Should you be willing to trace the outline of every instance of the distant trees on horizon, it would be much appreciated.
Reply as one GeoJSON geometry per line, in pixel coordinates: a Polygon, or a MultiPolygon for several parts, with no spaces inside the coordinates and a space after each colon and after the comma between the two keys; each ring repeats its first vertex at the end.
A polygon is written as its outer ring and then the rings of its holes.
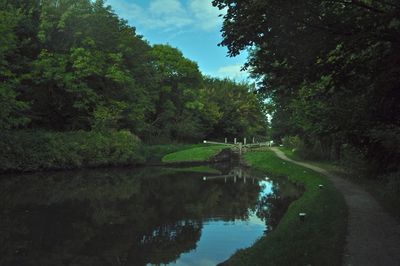
{"type": "Polygon", "coordinates": [[[198,140],[207,137],[224,137],[244,135],[266,135],[266,121],[261,99],[252,92],[249,85],[203,76],[196,63],[186,58],[179,50],[168,45],[149,45],[126,21],[119,18],[109,6],[105,6],[104,1],[76,0],[20,0],[14,1],[0,0],[0,102],[1,106],[0,119],[0,129],[42,129],[54,131],[128,129],[144,140],[166,140],[189,141],[198,140]]]}

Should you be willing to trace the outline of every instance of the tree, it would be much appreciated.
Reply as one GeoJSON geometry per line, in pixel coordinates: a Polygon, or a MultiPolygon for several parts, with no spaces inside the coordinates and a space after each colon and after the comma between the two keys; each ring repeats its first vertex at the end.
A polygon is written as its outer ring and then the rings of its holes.
{"type": "Polygon", "coordinates": [[[12,1],[0,0],[0,42],[0,129],[7,129],[20,127],[56,131],[91,130],[102,131],[128,129],[145,140],[166,141],[172,140],[185,141],[197,141],[206,137],[216,137],[264,134],[265,120],[260,99],[249,88],[248,84],[240,84],[227,80],[212,79],[203,77],[196,63],[184,57],[181,51],[168,45],[158,45],[150,46],[126,21],[119,18],[110,7],[105,5],[104,1],[78,0],[20,0],[12,1]]]}
{"type": "Polygon", "coordinates": [[[0,129],[8,129],[26,124],[28,120],[24,115],[24,111],[28,108],[28,104],[18,99],[18,94],[17,89],[20,84],[20,77],[18,77],[13,68],[15,68],[9,60],[17,53],[18,47],[17,35],[14,33],[22,17],[18,10],[1,2],[0,5],[0,79],[0,129]]]}
{"type": "Polygon", "coordinates": [[[400,127],[399,104],[400,70],[399,61],[400,47],[399,43],[400,19],[400,7],[396,1],[317,1],[313,0],[280,2],[274,1],[244,1],[216,0],[212,3],[220,9],[227,8],[222,30],[224,39],[221,44],[228,47],[230,55],[235,55],[245,48],[253,49],[246,67],[251,67],[253,74],[261,79],[262,89],[275,104],[276,109],[275,113],[285,120],[284,124],[289,124],[300,129],[299,134],[305,139],[316,141],[337,150],[345,143],[357,147],[368,159],[378,172],[393,171],[392,165],[400,159],[399,149],[394,147],[390,148],[382,143],[387,143],[386,132],[377,138],[373,131],[380,129],[387,132],[389,127],[395,131],[400,127]]]}
{"type": "Polygon", "coordinates": [[[258,98],[253,92],[248,84],[239,84],[228,79],[222,80],[211,78],[206,78],[204,91],[205,97],[205,101],[209,107],[205,112],[213,112],[206,116],[202,116],[214,120],[212,128],[207,137],[216,138],[233,137],[252,137],[260,135],[266,136],[267,119],[265,114],[262,109],[262,99],[258,98]]]}
{"type": "Polygon", "coordinates": [[[103,1],[92,2],[88,0],[81,0],[75,1],[67,0],[57,1],[48,0],[40,2],[39,11],[39,16],[30,18],[38,21],[38,28],[36,29],[38,52],[31,61],[31,74],[27,78],[26,83],[30,85],[21,95],[32,102],[31,115],[33,127],[38,127],[61,130],[82,129],[90,129],[97,107],[114,108],[115,104],[126,107],[121,112],[119,126],[133,130],[139,133],[144,129],[144,119],[148,103],[145,87],[150,83],[149,76],[153,75],[148,56],[151,47],[137,35],[134,28],[128,26],[126,21],[119,19],[110,8],[105,6],[103,1]]]}
{"type": "Polygon", "coordinates": [[[158,90],[153,95],[155,102],[155,109],[152,118],[151,124],[156,135],[163,135],[168,138],[172,138],[182,140],[201,137],[202,133],[199,125],[199,117],[197,111],[202,109],[203,105],[198,97],[202,81],[202,76],[196,63],[184,57],[181,52],[177,49],[167,45],[154,45],[152,50],[153,64],[157,72],[158,90]]]}

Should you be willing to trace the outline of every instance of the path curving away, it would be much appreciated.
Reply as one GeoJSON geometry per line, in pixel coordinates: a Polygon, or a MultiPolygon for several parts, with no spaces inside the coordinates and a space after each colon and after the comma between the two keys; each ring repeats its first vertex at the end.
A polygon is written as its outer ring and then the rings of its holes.
{"type": "Polygon", "coordinates": [[[300,162],[289,159],[282,151],[275,147],[271,148],[279,158],[297,164],[315,171],[328,177],[339,191],[343,194],[349,210],[346,241],[343,262],[345,266],[400,266],[400,224],[393,218],[387,214],[372,196],[360,187],[319,167],[314,166],[307,163],[300,162]]]}

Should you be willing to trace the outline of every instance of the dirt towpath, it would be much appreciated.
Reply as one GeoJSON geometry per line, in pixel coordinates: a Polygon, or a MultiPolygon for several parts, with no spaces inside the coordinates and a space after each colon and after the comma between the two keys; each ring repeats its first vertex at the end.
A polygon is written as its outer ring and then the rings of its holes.
{"type": "Polygon", "coordinates": [[[334,184],[339,191],[343,194],[349,209],[349,213],[347,229],[346,244],[344,253],[343,264],[346,266],[367,266],[371,265],[384,266],[400,266],[400,224],[393,218],[387,214],[372,196],[360,187],[321,168],[305,163],[292,160],[288,158],[277,148],[270,148],[276,153],[279,158],[305,167],[311,169],[328,177],[334,184]]]}

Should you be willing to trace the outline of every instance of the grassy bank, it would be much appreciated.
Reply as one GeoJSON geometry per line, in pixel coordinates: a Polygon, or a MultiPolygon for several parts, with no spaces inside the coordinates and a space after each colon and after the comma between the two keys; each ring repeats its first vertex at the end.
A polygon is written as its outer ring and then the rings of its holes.
{"type": "Polygon", "coordinates": [[[194,147],[187,149],[182,150],[172,153],[166,155],[162,158],[162,162],[166,163],[185,162],[192,162],[207,161],[224,149],[227,146],[223,145],[208,145],[206,146],[194,147]]]}
{"type": "Polygon", "coordinates": [[[350,167],[345,167],[349,164],[327,161],[315,161],[303,160],[295,153],[294,153],[289,149],[281,148],[285,155],[292,159],[305,162],[322,168],[351,181],[361,186],[373,196],[389,214],[399,221],[400,221],[400,185],[399,178],[395,176],[391,177],[371,178],[366,178],[365,169],[364,171],[356,167],[357,171],[354,170],[350,167]]]}
{"type": "Polygon", "coordinates": [[[11,132],[0,132],[0,172],[9,172],[16,171],[20,172],[48,170],[51,169],[69,169],[85,167],[93,167],[117,165],[123,165],[144,163],[144,158],[141,153],[141,145],[139,139],[128,131],[104,132],[87,132],[83,131],[67,132],[23,131],[15,131],[11,132]]]}
{"type": "Polygon", "coordinates": [[[207,144],[190,144],[174,143],[154,145],[148,145],[141,143],[139,139],[128,131],[100,132],[87,132],[83,131],[67,132],[29,131],[2,131],[0,135],[0,173],[13,172],[30,172],[46,170],[64,170],[89,167],[116,166],[143,164],[157,164],[173,162],[186,162],[205,161],[219,152],[222,148],[218,146],[207,144]]]}
{"type": "Polygon", "coordinates": [[[286,176],[293,182],[304,186],[305,192],[299,199],[292,203],[276,229],[260,239],[251,247],[237,252],[227,264],[232,265],[341,265],[341,261],[345,236],[347,213],[346,205],[343,197],[326,178],[305,168],[280,160],[270,151],[249,153],[245,154],[245,161],[253,167],[278,176],[286,176]],[[301,211],[307,213],[306,221],[300,221],[298,215],[301,211]],[[323,189],[318,188],[319,184],[325,185],[323,189]]]}
{"type": "Polygon", "coordinates": [[[201,147],[205,147],[206,145],[201,143],[199,144],[192,144],[174,143],[171,143],[167,144],[144,145],[143,145],[142,149],[142,153],[145,157],[146,162],[150,164],[158,164],[162,162],[162,158],[167,155],[170,154],[183,150],[192,149],[192,148],[201,147]]]}

